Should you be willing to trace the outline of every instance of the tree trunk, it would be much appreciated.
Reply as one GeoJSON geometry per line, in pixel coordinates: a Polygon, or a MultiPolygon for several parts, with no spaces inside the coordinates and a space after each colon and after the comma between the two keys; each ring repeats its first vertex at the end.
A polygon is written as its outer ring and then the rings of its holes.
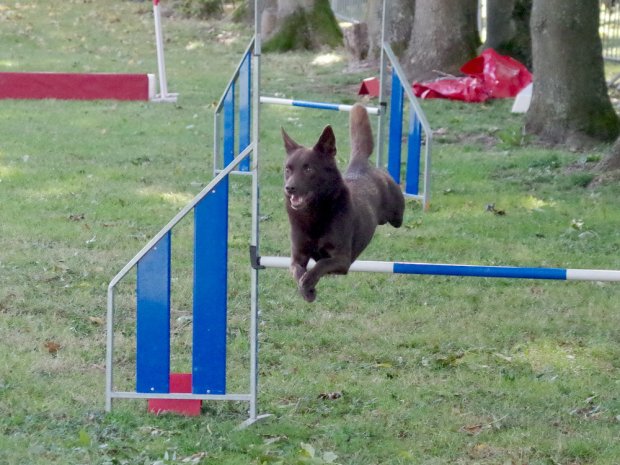
{"type": "Polygon", "coordinates": [[[458,74],[461,66],[476,55],[480,41],[477,26],[477,16],[478,0],[416,0],[412,34],[405,54],[404,67],[409,79],[415,81],[424,80],[438,76],[437,72],[453,74],[458,74]]]}
{"type": "Polygon", "coordinates": [[[526,116],[526,131],[539,137],[542,142],[553,144],[565,144],[576,149],[583,148],[593,142],[614,140],[618,135],[620,127],[618,118],[610,102],[605,81],[601,42],[598,31],[599,11],[598,0],[534,0],[531,22],[532,34],[534,83],[532,101],[526,116]]]}
{"type": "Polygon", "coordinates": [[[606,172],[616,170],[620,170],[620,139],[617,139],[610,151],[607,155],[601,162],[597,164],[596,170],[602,172],[606,172]]]}
{"type": "Polygon", "coordinates": [[[325,45],[333,47],[342,45],[342,34],[329,4],[329,0],[278,0],[276,4],[270,8],[265,8],[262,19],[263,31],[265,37],[264,50],[281,52],[293,50],[315,50],[325,45]]]}
{"type": "MultiPolygon", "coordinates": [[[[386,19],[386,35],[385,39],[390,45],[398,56],[402,55],[406,49],[411,37],[415,7],[415,0],[392,0],[387,2],[386,19]]],[[[372,59],[377,59],[380,53],[381,41],[382,7],[384,0],[369,0],[367,4],[365,21],[368,25],[369,45],[369,50],[368,57],[372,59]]]]}
{"type": "Polygon", "coordinates": [[[500,53],[513,57],[531,69],[532,65],[531,49],[530,20],[532,4],[532,0],[487,0],[487,33],[484,48],[492,48],[500,53]]]}

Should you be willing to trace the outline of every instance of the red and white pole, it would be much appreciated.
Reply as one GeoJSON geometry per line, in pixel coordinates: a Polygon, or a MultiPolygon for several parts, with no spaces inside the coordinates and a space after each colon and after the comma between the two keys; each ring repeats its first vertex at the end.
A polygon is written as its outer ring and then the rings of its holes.
{"type": "Polygon", "coordinates": [[[153,0],[153,10],[156,38],[156,44],[158,67],[159,93],[153,101],[157,101],[176,102],[178,94],[169,94],[167,86],[166,71],[164,54],[163,37],[161,21],[160,0],[153,0]]]}

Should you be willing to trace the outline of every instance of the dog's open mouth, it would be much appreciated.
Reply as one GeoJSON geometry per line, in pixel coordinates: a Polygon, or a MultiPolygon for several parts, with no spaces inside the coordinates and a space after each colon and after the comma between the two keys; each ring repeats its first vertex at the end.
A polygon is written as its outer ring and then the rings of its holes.
{"type": "Polygon", "coordinates": [[[305,197],[297,195],[292,195],[289,197],[289,201],[291,206],[294,210],[297,210],[302,207],[305,201],[305,197]]]}

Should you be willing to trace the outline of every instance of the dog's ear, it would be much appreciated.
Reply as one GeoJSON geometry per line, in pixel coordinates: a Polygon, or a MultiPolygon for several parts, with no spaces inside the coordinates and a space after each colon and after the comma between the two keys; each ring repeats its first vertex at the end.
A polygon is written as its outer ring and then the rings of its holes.
{"type": "Polygon", "coordinates": [[[323,154],[330,156],[336,156],[336,142],[334,133],[330,125],[329,125],[324,128],[322,133],[314,147],[314,150],[323,154]]]}
{"type": "Polygon", "coordinates": [[[287,155],[289,155],[294,151],[300,148],[301,146],[292,139],[286,132],[282,126],[281,130],[284,143],[284,146],[287,153],[287,155]]]}

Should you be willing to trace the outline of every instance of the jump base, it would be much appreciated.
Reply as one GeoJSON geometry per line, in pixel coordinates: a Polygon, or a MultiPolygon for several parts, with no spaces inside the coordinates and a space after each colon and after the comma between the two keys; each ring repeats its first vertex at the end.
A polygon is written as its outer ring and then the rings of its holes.
{"type": "MultiPolygon", "coordinates": [[[[200,400],[161,399],[148,399],[148,411],[155,414],[168,413],[174,413],[186,416],[200,416],[202,401],[200,400]]],[[[192,393],[192,375],[189,373],[174,373],[170,375],[170,393],[192,393]]]]}

